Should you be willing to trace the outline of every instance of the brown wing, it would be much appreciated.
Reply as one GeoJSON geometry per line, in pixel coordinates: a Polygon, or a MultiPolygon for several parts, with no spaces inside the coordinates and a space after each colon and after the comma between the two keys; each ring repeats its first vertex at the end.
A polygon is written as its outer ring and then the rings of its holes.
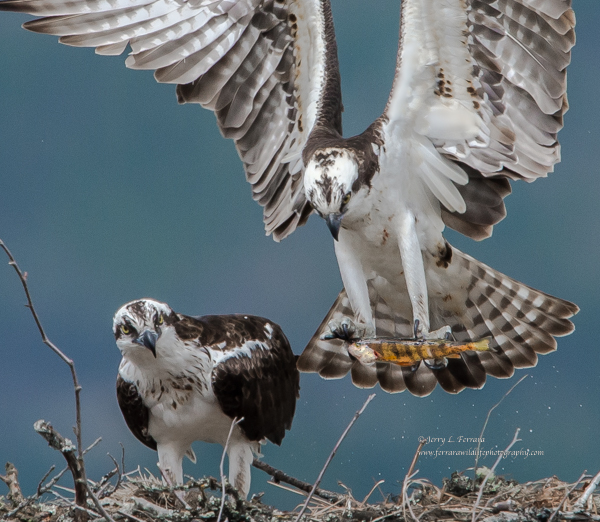
{"type": "MultiPolygon", "coordinates": [[[[299,375],[296,365],[296,358],[291,349],[288,341],[278,325],[264,319],[251,316],[234,316],[237,321],[249,322],[249,329],[259,329],[264,333],[255,338],[246,339],[242,345],[222,351],[223,356],[213,369],[212,380],[213,390],[218,401],[225,414],[232,418],[245,418],[239,425],[250,440],[257,441],[265,438],[277,444],[281,444],[285,434],[291,427],[299,391],[299,375]]],[[[230,316],[221,316],[225,324],[230,316]]]]}
{"type": "Polygon", "coordinates": [[[0,2],[0,10],[23,12],[45,17],[26,23],[24,27],[32,31],[60,36],[60,42],[73,46],[95,47],[98,54],[119,55],[129,46],[132,51],[125,63],[130,68],[155,70],[155,78],[160,82],[176,84],[179,103],[197,103],[214,111],[223,136],[234,140],[252,188],[253,198],[263,206],[266,231],[279,241],[305,222],[312,210],[304,196],[302,150],[317,120],[323,120],[341,132],[341,92],[335,40],[329,0],[210,0],[8,0],[0,2]]]}
{"type": "Polygon", "coordinates": [[[119,374],[117,377],[117,400],[122,413],[128,427],[135,437],[147,446],[154,450],[157,450],[157,443],[148,433],[149,410],[144,404],[135,384],[124,380],[119,374]]]}

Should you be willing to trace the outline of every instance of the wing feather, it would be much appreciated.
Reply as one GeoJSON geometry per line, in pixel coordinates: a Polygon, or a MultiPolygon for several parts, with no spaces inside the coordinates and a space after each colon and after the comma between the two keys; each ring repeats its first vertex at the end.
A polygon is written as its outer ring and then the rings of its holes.
{"type": "Polygon", "coordinates": [[[118,403],[127,425],[134,436],[144,444],[152,449],[157,450],[157,442],[148,434],[149,414],[149,410],[145,405],[141,396],[135,384],[124,379],[118,373],[116,386],[118,403]]]}
{"type": "Polygon", "coordinates": [[[214,111],[222,134],[234,140],[246,171],[248,181],[253,185],[253,197],[263,206],[266,231],[277,240],[284,238],[305,222],[312,209],[303,194],[301,153],[313,128],[320,120],[341,133],[341,91],[333,24],[329,0],[148,0],[0,0],[0,10],[24,12],[44,17],[24,24],[28,30],[58,35],[62,43],[74,46],[95,47],[98,54],[118,55],[128,47],[132,50],[125,63],[132,69],[153,69],[159,82],[176,84],[179,103],[198,103],[214,111]]]}
{"type": "MultiPolygon", "coordinates": [[[[285,435],[285,430],[290,430],[295,411],[296,401],[299,395],[299,376],[294,355],[281,329],[272,323],[270,338],[259,340],[246,340],[245,347],[253,345],[251,357],[241,354],[228,357],[215,365],[211,378],[214,393],[224,413],[232,418],[245,419],[239,424],[250,441],[268,439],[279,445],[285,435]]],[[[249,320],[267,322],[259,318],[252,318],[249,320]]]]}
{"type": "MultiPolygon", "coordinates": [[[[545,354],[556,349],[556,337],[569,334],[575,328],[569,319],[579,310],[576,305],[543,293],[498,272],[453,248],[452,261],[447,269],[431,266],[427,271],[448,270],[443,275],[446,281],[443,291],[429,291],[432,328],[449,325],[456,341],[467,342],[491,337],[490,352],[463,352],[459,358],[447,360],[446,367],[430,368],[422,360],[413,367],[402,367],[379,361],[360,368],[361,363],[348,352],[346,344],[340,340],[324,340],[323,335],[329,333],[329,321],[339,323],[343,317],[354,317],[345,289],[339,296],[298,360],[298,370],[306,372],[317,372],[326,378],[342,378],[350,371],[353,383],[360,387],[371,387],[376,379],[384,390],[393,393],[407,390],[418,396],[429,395],[438,382],[446,392],[457,393],[466,388],[481,388],[485,384],[487,374],[499,378],[509,378],[515,369],[536,366],[539,354],[545,354]]],[[[408,291],[390,291],[388,282],[382,278],[379,284],[376,279],[368,281],[370,301],[378,337],[407,338],[412,335],[412,316],[408,291]]],[[[470,172],[475,183],[484,182],[486,204],[493,205],[495,201],[501,201],[505,187],[501,180],[495,180],[496,186],[486,184],[492,180],[470,172]]]]}
{"type": "MultiPolygon", "coordinates": [[[[571,49],[575,42],[575,18],[569,0],[403,0],[400,39],[395,80],[384,115],[385,135],[406,139],[407,135],[418,141],[425,137],[433,144],[438,155],[472,169],[485,177],[533,180],[547,175],[560,159],[560,146],[556,138],[568,105],[566,97],[566,68],[570,62],[571,49]]],[[[475,197],[462,208],[456,194],[449,187],[457,182],[448,172],[424,168],[416,173],[443,205],[442,215],[446,224],[476,239],[482,239],[492,233],[493,223],[486,223],[485,230],[458,215],[469,212],[469,204],[478,204],[475,197]]],[[[492,212],[500,221],[505,212],[492,212]]]]}

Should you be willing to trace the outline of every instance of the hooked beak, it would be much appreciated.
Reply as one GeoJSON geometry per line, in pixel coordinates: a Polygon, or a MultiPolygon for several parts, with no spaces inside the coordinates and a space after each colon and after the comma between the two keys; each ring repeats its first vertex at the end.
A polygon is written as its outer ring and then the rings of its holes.
{"type": "Polygon", "coordinates": [[[334,240],[338,241],[339,233],[341,225],[342,220],[344,215],[343,213],[333,213],[326,216],[325,220],[330,231],[334,239],[334,240]]]}
{"type": "Polygon", "coordinates": [[[156,342],[159,336],[155,331],[145,330],[138,338],[134,340],[134,342],[149,349],[156,359],[156,342]]]}

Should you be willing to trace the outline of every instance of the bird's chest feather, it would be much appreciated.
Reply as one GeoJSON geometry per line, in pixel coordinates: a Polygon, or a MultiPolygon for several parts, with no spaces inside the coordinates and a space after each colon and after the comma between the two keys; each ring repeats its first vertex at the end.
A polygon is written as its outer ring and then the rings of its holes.
{"type": "MultiPolygon", "coordinates": [[[[119,372],[124,379],[135,384],[144,404],[150,411],[149,433],[158,441],[167,436],[169,432],[186,431],[197,433],[203,430],[209,419],[219,418],[222,414],[212,389],[211,380],[213,364],[205,350],[194,346],[179,346],[175,350],[171,344],[168,349],[163,349],[157,344],[157,358],[142,352],[143,359],[123,360],[119,372]]],[[[204,440],[211,439],[210,432],[204,440]]],[[[231,420],[226,420],[228,426],[231,420]]]]}
{"type": "Polygon", "coordinates": [[[174,437],[179,441],[186,440],[190,443],[196,440],[201,440],[214,443],[224,443],[231,424],[231,419],[224,414],[213,395],[200,395],[194,392],[181,404],[165,401],[159,402],[150,408],[149,433],[157,442],[165,442],[174,437]]]}
{"type": "Polygon", "coordinates": [[[370,279],[381,276],[389,281],[403,281],[403,264],[400,245],[400,241],[407,239],[403,236],[408,229],[413,236],[409,239],[422,253],[425,265],[429,264],[430,258],[437,256],[438,251],[443,248],[445,243],[442,235],[443,225],[439,226],[439,207],[430,201],[420,182],[403,170],[410,168],[410,162],[400,161],[393,162],[388,158],[381,165],[381,172],[374,176],[372,186],[356,207],[356,212],[350,213],[343,219],[344,231],[340,236],[349,246],[349,250],[359,259],[366,278],[370,279]],[[405,226],[407,222],[414,223],[414,226],[405,226]]]}

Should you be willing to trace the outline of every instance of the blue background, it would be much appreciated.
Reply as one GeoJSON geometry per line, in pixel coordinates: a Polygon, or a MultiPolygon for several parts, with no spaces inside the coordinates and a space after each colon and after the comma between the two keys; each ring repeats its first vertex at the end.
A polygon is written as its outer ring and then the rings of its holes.
{"type": "MultiPolygon", "coordinates": [[[[147,295],[167,302],[177,311],[190,314],[242,312],[263,315],[281,324],[296,353],[300,353],[342,287],[326,224],[316,218],[279,245],[263,234],[262,209],[252,201],[234,145],[220,137],[212,114],[195,105],[177,106],[173,86],[158,85],[149,73],[126,70],[123,59],[96,56],[90,49],[75,49],[56,44],[56,38],[28,33],[18,27],[27,17],[2,12],[0,20],[0,235],[29,274],[30,289],[49,337],[75,361],[82,388],[85,445],[101,435],[103,442],[87,456],[88,476],[96,480],[113,467],[106,453],[118,456],[123,442],[129,471],[139,465],[156,472],[156,454],[136,441],[126,428],[115,400],[114,384],[120,357],[111,332],[112,315],[124,302],[147,295]]],[[[522,482],[554,475],[573,482],[585,468],[592,474],[600,469],[598,434],[600,430],[598,333],[600,148],[600,64],[598,40],[600,9],[592,0],[575,0],[578,38],[569,70],[569,110],[562,133],[563,159],[549,179],[513,184],[514,194],[507,199],[508,215],[486,242],[476,243],[449,232],[451,243],[516,279],[579,304],[575,333],[559,341],[559,351],[540,358],[537,368],[519,371],[510,381],[490,379],[483,389],[452,396],[437,389],[428,398],[387,394],[376,387],[377,396],[347,437],[325,477],[324,487],[335,489],[340,480],[361,500],[376,480],[385,479],[382,490],[396,494],[421,437],[477,437],[489,409],[525,371],[530,375],[492,414],[483,449],[505,448],[519,426],[522,440],[514,449],[543,450],[544,456],[507,458],[498,470],[522,482]]],[[[16,274],[0,257],[0,461],[16,464],[25,492],[30,495],[49,466],[64,463],[31,428],[36,419],[45,418],[67,437],[74,422],[74,399],[68,368],[40,342],[16,274]]],[[[345,135],[360,133],[383,109],[393,79],[399,15],[397,0],[333,0],[343,82],[345,135]]],[[[355,389],[348,379],[327,382],[315,375],[303,374],[296,419],[281,448],[265,446],[265,461],[300,479],[313,482],[335,442],[370,391],[355,389]]],[[[421,458],[419,475],[438,484],[454,470],[473,466],[473,457],[421,458]]],[[[186,474],[217,476],[221,447],[197,442],[198,465],[186,464],[186,474]]],[[[265,500],[289,509],[301,498],[268,485],[264,473],[254,470],[252,492],[267,491],[265,500]]],[[[470,444],[448,443],[440,449],[469,449],[470,444]]],[[[490,456],[480,464],[493,465],[490,456]]]]}

